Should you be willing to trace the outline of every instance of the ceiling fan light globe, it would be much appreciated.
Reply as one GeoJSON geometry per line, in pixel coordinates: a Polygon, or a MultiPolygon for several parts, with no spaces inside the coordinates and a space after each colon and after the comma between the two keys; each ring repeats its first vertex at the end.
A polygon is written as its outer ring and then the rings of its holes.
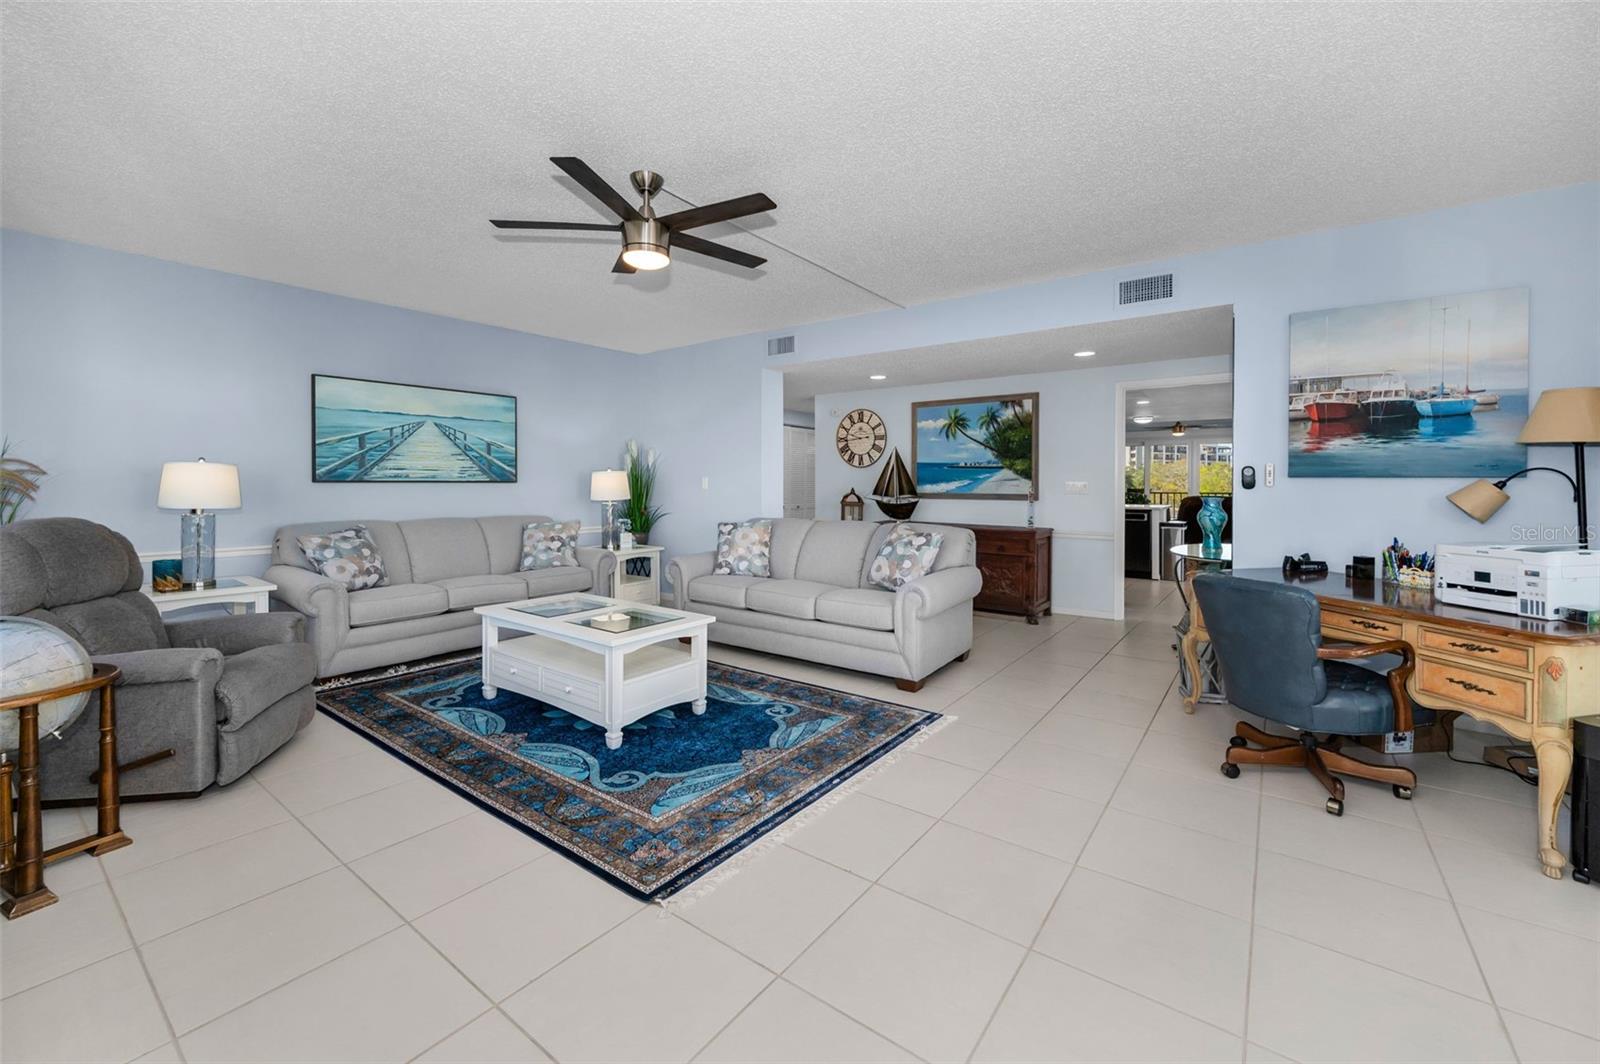
{"type": "Polygon", "coordinates": [[[660,245],[639,244],[626,246],[621,256],[623,261],[635,270],[652,271],[663,269],[670,264],[670,257],[666,248],[660,245]]]}

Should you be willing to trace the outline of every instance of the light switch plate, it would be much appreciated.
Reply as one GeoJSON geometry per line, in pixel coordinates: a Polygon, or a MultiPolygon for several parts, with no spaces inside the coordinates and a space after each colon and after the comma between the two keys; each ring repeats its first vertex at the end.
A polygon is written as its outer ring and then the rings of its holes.
{"type": "Polygon", "coordinates": [[[1065,493],[1069,495],[1083,495],[1088,493],[1088,483],[1083,481],[1065,481],[1065,493]]]}
{"type": "Polygon", "coordinates": [[[702,477],[701,487],[703,491],[709,491],[709,477],[702,477]]]}

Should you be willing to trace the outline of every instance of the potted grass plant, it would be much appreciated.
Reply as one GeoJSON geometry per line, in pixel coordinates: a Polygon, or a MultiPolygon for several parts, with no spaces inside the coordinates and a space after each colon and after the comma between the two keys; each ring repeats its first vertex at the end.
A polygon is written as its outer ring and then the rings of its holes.
{"type": "Polygon", "coordinates": [[[37,464],[11,455],[11,442],[3,440],[0,444],[0,524],[9,524],[15,521],[24,505],[35,500],[42,479],[48,474],[37,464]]]}
{"type": "Polygon", "coordinates": [[[628,518],[636,543],[648,545],[648,537],[655,523],[667,514],[653,502],[658,454],[652,449],[641,453],[637,441],[629,440],[626,445],[624,460],[630,494],[623,507],[622,517],[628,518]]]}

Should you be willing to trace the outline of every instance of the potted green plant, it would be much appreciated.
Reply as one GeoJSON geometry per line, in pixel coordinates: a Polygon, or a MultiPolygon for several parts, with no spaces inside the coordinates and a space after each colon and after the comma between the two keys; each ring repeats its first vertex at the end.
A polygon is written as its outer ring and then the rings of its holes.
{"type": "Polygon", "coordinates": [[[34,500],[39,489],[41,480],[47,475],[46,471],[35,463],[12,456],[10,441],[0,442],[0,524],[9,524],[15,521],[22,506],[34,500]]]}
{"type": "Polygon", "coordinates": [[[658,454],[652,449],[641,454],[637,441],[629,440],[626,445],[624,460],[630,495],[623,505],[621,516],[629,520],[635,540],[638,544],[647,544],[650,531],[656,522],[667,514],[659,507],[652,504],[656,478],[658,454]]]}

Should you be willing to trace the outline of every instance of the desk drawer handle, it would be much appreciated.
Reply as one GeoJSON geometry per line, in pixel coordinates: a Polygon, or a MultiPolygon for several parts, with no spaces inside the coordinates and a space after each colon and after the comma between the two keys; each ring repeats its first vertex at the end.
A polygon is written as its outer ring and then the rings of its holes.
{"type": "Polygon", "coordinates": [[[1472,682],[1452,677],[1446,677],[1446,682],[1461,687],[1469,692],[1493,695],[1497,693],[1492,689],[1478,685],[1472,682]]]}
{"type": "Polygon", "coordinates": [[[1495,654],[1499,653],[1499,649],[1493,646],[1474,643],[1475,642],[1463,642],[1451,641],[1447,644],[1452,647],[1465,650],[1472,653],[1486,653],[1495,654]]]}
{"type": "Polygon", "coordinates": [[[1385,630],[1389,627],[1385,624],[1368,621],[1363,619],[1352,619],[1353,624],[1368,630],[1385,630]]]}

